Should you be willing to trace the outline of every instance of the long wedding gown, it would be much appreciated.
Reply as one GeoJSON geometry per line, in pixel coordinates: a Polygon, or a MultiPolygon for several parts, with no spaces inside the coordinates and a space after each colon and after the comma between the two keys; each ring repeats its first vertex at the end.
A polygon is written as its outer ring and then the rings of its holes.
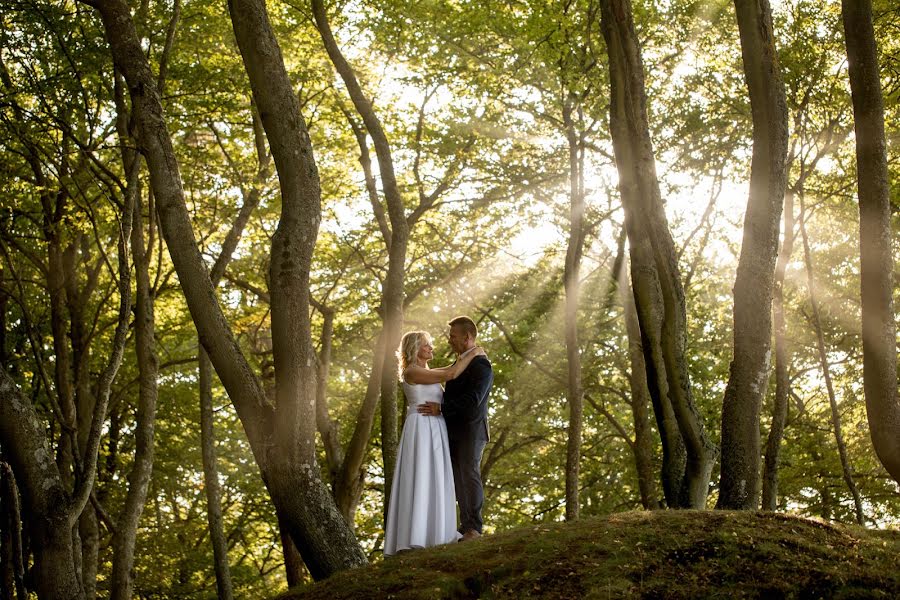
{"type": "Polygon", "coordinates": [[[408,402],[408,409],[399,445],[385,531],[384,555],[392,555],[401,550],[428,547],[456,541],[460,537],[457,531],[455,490],[448,444],[448,435],[444,417],[421,415],[416,411],[416,405],[428,402],[443,402],[443,391],[440,384],[410,384],[403,381],[402,385],[408,402]]]}

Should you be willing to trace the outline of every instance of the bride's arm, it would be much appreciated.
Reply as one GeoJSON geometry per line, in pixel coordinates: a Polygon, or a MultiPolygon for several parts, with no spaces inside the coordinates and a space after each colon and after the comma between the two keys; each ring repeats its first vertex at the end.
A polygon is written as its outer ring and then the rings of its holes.
{"type": "Polygon", "coordinates": [[[404,374],[406,382],[419,384],[442,383],[455,378],[464,371],[475,357],[486,355],[482,347],[478,347],[470,352],[450,366],[430,369],[423,368],[417,365],[412,365],[406,369],[404,374]]]}

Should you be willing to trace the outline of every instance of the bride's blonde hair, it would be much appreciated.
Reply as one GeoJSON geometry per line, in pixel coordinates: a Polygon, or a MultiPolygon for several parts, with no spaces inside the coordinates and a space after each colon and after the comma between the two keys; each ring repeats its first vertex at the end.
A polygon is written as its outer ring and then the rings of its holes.
{"type": "Polygon", "coordinates": [[[396,352],[398,363],[398,375],[399,379],[403,380],[403,374],[406,368],[415,363],[420,348],[423,342],[431,343],[431,337],[426,331],[413,331],[405,333],[396,352]]]}

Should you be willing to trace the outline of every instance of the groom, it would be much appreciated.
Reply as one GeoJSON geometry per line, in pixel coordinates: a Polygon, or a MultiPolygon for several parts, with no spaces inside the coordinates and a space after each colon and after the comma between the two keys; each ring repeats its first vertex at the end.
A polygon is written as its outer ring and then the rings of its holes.
{"type": "MultiPolygon", "coordinates": [[[[481,456],[489,437],[487,402],[493,379],[493,372],[489,360],[483,356],[476,356],[462,374],[446,383],[442,404],[429,402],[418,407],[420,413],[434,416],[443,414],[447,425],[450,453],[461,524],[459,529],[463,542],[480,537],[483,523],[481,514],[484,498],[480,469],[481,456]]],[[[477,329],[473,320],[465,315],[451,319],[448,340],[452,349],[460,358],[476,348],[477,329]]]]}

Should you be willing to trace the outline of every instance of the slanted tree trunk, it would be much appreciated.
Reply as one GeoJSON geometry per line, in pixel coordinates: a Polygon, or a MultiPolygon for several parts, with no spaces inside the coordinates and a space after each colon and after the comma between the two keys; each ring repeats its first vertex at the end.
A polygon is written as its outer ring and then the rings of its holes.
{"type": "Polygon", "coordinates": [[[677,448],[669,447],[668,462],[663,468],[664,486],[670,507],[704,508],[717,449],[709,440],[693,402],[685,353],[686,337],[686,312],[684,294],[677,265],[674,245],[662,205],[647,117],[642,60],[629,0],[602,0],[601,5],[601,24],[608,51],[611,91],[610,128],[619,176],[619,186],[631,250],[631,265],[634,294],[646,364],[648,386],[666,449],[666,440],[679,436],[685,452],[684,470],[679,469],[677,448]],[[677,434],[670,429],[677,422],[677,434]]]}
{"type": "Polygon", "coordinates": [[[807,274],[807,282],[811,305],[813,326],[816,333],[817,349],[830,406],[832,427],[842,468],[842,475],[854,500],[856,522],[860,525],[865,525],[865,518],[860,494],[853,478],[851,466],[843,437],[840,413],[838,408],[831,375],[831,370],[828,361],[821,321],[818,300],[814,283],[814,273],[811,252],[805,225],[805,211],[802,194],[800,200],[801,209],[800,230],[803,243],[804,258],[807,274]]]}
{"type": "MultiPolygon", "coordinates": [[[[317,365],[316,416],[317,428],[321,437],[332,482],[336,482],[344,459],[343,450],[340,441],[337,423],[331,419],[327,403],[327,386],[330,367],[333,338],[335,310],[319,302],[312,303],[321,314],[323,319],[322,332],[320,338],[321,347],[318,356],[317,365]]],[[[344,514],[345,518],[349,518],[350,514],[344,514]]]]}
{"type": "Polygon", "coordinates": [[[897,392],[897,358],[893,302],[893,268],[890,202],[890,184],[888,175],[883,103],[873,22],[871,0],[842,0],[842,12],[847,49],[856,138],[857,178],[860,213],[860,261],[864,388],[867,414],[872,440],[877,456],[893,479],[900,483],[900,399],[897,392]]]}
{"type": "Polygon", "coordinates": [[[157,206],[161,228],[201,342],[235,407],[276,508],[284,513],[290,532],[314,579],[321,579],[339,570],[367,562],[351,530],[336,509],[330,494],[321,481],[315,455],[314,356],[309,332],[308,289],[309,269],[318,228],[320,204],[318,178],[309,137],[265,9],[260,0],[234,0],[229,3],[233,26],[281,183],[282,213],[273,241],[270,269],[273,343],[276,375],[276,406],[272,408],[225,320],[192,230],[171,138],[165,124],[159,94],[140,44],[128,6],[120,0],[96,1],[116,64],[125,76],[131,95],[134,128],[139,146],[146,159],[157,206]]]}
{"type": "Polygon", "coordinates": [[[578,312],[580,285],[580,269],[585,235],[584,214],[583,155],[576,132],[572,113],[575,108],[572,96],[564,101],[563,116],[569,152],[570,210],[570,225],[564,273],[565,303],[565,340],[567,364],[567,401],[569,409],[566,462],[565,495],[567,521],[576,520],[579,516],[579,482],[584,396],[582,381],[580,349],[578,343],[578,312]]]}
{"type": "Polygon", "coordinates": [[[759,500],[760,446],[759,424],[761,403],[767,388],[771,347],[771,315],[775,264],[778,251],[779,226],[786,184],[786,162],[788,143],[787,110],[783,83],[775,47],[769,0],[734,0],[740,34],[745,77],[749,93],[753,124],[753,153],[751,161],[750,192],[744,221],[742,247],[734,287],[734,353],[723,402],[719,509],[757,509],[759,500]]]}
{"type": "Polygon", "coordinates": [[[789,403],[790,384],[788,374],[788,353],[787,348],[784,303],[784,288],[786,269],[792,253],[794,240],[793,191],[788,191],[785,196],[782,245],[776,265],[773,294],[773,311],[775,346],[775,390],[772,419],[767,439],[762,486],[762,510],[776,511],[778,495],[778,475],[781,444],[783,438],[789,403]]]}

